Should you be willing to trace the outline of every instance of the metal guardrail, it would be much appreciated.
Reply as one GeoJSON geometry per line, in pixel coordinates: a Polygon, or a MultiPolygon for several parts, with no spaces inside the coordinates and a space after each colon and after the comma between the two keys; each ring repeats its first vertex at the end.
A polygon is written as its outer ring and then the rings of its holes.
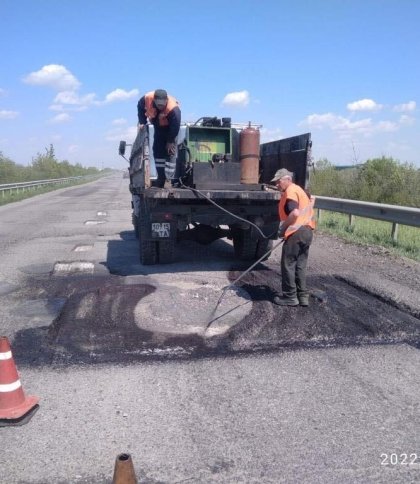
{"type": "Polygon", "coordinates": [[[357,216],[390,222],[392,223],[391,237],[396,242],[398,233],[398,224],[411,226],[420,227],[420,209],[418,208],[368,202],[344,199],[340,199],[320,196],[316,196],[315,206],[318,210],[318,218],[321,218],[321,210],[325,210],[349,214],[349,224],[353,226],[354,220],[353,216],[357,216]]]}
{"type": "Polygon", "coordinates": [[[17,194],[20,191],[24,191],[27,189],[34,189],[38,187],[53,184],[64,184],[71,181],[86,178],[96,177],[98,175],[90,175],[78,176],[63,178],[56,179],[38,180],[25,182],[2,184],[0,184],[0,190],[2,194],[2,197],[5,197],[5,193],[8,191],[13,192],[11,191],[15,190],[17,194]]]}

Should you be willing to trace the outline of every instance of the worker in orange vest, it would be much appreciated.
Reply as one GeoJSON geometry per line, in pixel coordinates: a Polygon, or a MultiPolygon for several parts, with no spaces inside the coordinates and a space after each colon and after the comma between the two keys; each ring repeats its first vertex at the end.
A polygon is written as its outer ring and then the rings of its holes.
{"type": "Polygon", "coordinates": [[[137,106],[138,114],[138,130],[142,129],[148,120],[153,124],[154,128],[153,154],[155,162],[158,177],[154,185],[159,187],[163,187],[166,180],[171,180],[173,186],[176,182],[176,178],[180,176],[177,164],[177,137],[179,132],[181,120],[181,113],[178,101],[173,97],[167,94],[166,90],[159,89],[146,93],[139,101],[137,106]]]}
{"type": "Polygon", "coordinates": [[[309,292],[306,285],[306,270],[309,250],[313,237],[313,231],[315,227],[314,213],[313,209],[315,198],[310,196],[299,186],[293,182],[293,173],[283,168],[276,172],[273,181],[281,193],[279,204],[279,216],[280,220],[279,237],[284,238],[281,261],[282,289],[282,296],[275,295],[273,303],[283,306],[309,306],[309,292]]]}

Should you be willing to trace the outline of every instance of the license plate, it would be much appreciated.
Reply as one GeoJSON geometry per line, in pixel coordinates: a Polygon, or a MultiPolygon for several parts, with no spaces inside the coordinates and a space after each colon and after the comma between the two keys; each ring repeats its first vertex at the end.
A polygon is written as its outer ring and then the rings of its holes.
{"type": "Polygon", "coordinates": [[[152,223],[152,237],[155,238],[166,238],[170,237],[170,223],[152,223]]]}

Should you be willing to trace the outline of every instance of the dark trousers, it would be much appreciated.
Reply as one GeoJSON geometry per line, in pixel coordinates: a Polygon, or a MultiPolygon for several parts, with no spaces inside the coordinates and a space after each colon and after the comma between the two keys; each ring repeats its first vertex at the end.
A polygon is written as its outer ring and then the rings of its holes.
{"type": "Polygon", "coordinates": [[[296,299],[297,296],[300,299],[306,299],[310,296],[306,284],[306,269],[309,251],[310,246],[313,238],[313,232],[311,228],[304,226],[299,229],[285,240],[282,250],[281,267],[283,297],[287,298],[296,299]]]}
{"type": "Polygon", "coordinates": [[[166,180],[165,172],[165,168],[163,167],[156,167],[157,175],[157,179],[152,182],[152,186],[157,186],[155,187],[163,188],[166,180]]]}
{"type": "Polygon", "coordinates": [[[155,160],[159,159],[159,167],[157,163],[156,164],[157,178],[152,185],[158,187],[163,188],[165,183],[166,179],[170,179],[173,186],[177,182],[180,175],[180,171],[179,164],[177,157],[177,152],[173,155],[167,155],[163,157],[158,157],[154,154],[155,160]],[[165,160],[165,164],[163,167],[161,160],[165,160]]]}

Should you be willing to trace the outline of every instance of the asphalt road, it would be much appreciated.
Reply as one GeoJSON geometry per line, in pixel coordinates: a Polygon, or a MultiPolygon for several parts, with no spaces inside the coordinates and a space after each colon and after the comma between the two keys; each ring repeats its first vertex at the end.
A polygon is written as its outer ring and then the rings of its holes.
{"type": "Polygon", "coordinates": [[[119,175],[78,187],[64,189],[0,208],[0,332],[9,338],[25,392],[40,396],[40,407],[27,425],[0,429],[0,481],[10,483],[111,483],[116,454],[130,452],[140,482],[418,482],[420,478],[419,356],[420,334],[420,266],[374,249],[347,245],[329,237],[318,235],[311,250],[309,280],[312,292],[310,308],[282,308],[272,305],[272,297],[280,289],[279,252],[243,279],[237,291],[228,291],[214,313],[222,289],[248,266],[233,262],[231,245],[223,240],[206,247],[184,242],[177,250],[177,262],[165,266],[142,266],[138,263],[137,246],[132,229],[128,181],[119,175]]]}

